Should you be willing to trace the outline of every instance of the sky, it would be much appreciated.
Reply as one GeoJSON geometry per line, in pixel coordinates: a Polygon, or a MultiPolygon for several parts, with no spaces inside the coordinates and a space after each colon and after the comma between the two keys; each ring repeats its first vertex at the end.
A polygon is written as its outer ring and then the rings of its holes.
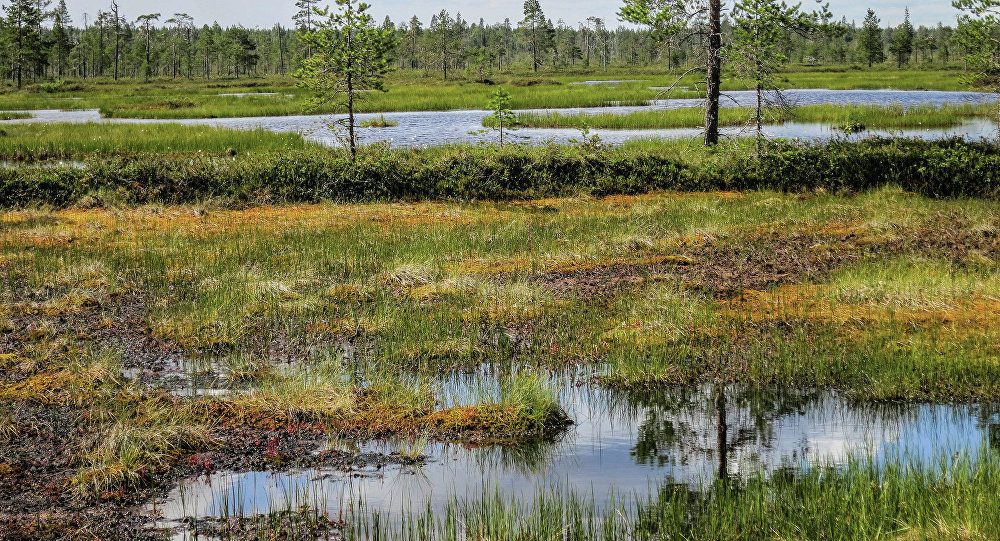
{"type": "MultiPolygon", "coordinates": [[[[289,25],[295,9],[293,0],[174,0],[166,4],[160,0],[118,0],[122,15],[132,20],[143,13],[160,12],[167,18],[175,12],[183,12],[193,16],[198,24],[217,22],[224,25],[239,24],[249,27],[269,27],[278,22],[289,25]]],[[[415,14],[427,25],[433,13],[446,9],[452,13],[460,12],[465,20],[476,21],[481,17],[488,22],[499,22],[508,17],[514,23],[521,18],[522,0],[367,0],[373,5],[372,12],[380,20],[389,14],[395,22],[407,20],[415,14]]],[[[949,0],[886,0],[862,3],[855,0],[829,0],[832,12],[839,18],[843,16],[860,23],[868,7],[874,7],[883,23],[895,25],[902,21],[905,7],[909,7],[914,24],[934,25],[940,22],[953,23],[956,13],[949,0]]],[[[542,7],[552,20],[563,19],[568,25],[575,25],[590,16],[604,17],[612,27],[617,26],[616,12],[622,0],[541,0],[542,7]]],[[[66,0],[75,23],[82,24],[84,12],[92,17],[99,10],[108,8],[111,0],[66,0]]],[[[803,6],[808,7],[815,0],[803,0],[803,6]]]]}

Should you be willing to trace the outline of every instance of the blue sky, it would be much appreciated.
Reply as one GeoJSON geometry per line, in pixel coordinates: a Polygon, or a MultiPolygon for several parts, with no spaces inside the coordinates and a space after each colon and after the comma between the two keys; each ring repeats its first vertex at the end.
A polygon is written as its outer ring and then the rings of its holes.
{"type": "MultiPolygon", "coordinates": [[[[160,0],[118,0],[124,15],[131,19],[143,13],[160,12],[167,16],[175,12],[185,12],[195,17],[198,23],[218,21],[223,24],[239,23],[248,26],[269,26],[279,21],[288,24],[294,11],[294,0],[174,0],[166,4],[160,0]]],[[[415,14],[426,24],[434,12],[446,9],[453,13],[459,12],[468,20],[478,20],[481,16],[490,22],[501,21],[507,17],[516,22],[520,17],[523,0],[367,0],[374,5],[373,11],[380,19],[388,14],[396,21],[408,19],[415,14]]],[[[898,24],[902,19],[904,9],[909,6],[914,24],[935,24],[939,21],[953,23],[956,13],[949,0],[917,0],[909,1],[889,0],[862,3],[852,0],[830,0],[831,10],[837,15],[860,21],[868,7],[874,7],[885,24],[898,24]]],[[[562,19],[568,24],[574,25],[590,16],[604,17],[614,26],[618,25],[615,15],[621,0],[541,0],[543,8],[554,20],[562,19]]],[[[66,0],[76,23],[82,23],[82,13],[93,14],[109,5],[111,0],[66,0]]],[[[808,7],[813,0],[803,0],[803,6],[808,7]]]]}

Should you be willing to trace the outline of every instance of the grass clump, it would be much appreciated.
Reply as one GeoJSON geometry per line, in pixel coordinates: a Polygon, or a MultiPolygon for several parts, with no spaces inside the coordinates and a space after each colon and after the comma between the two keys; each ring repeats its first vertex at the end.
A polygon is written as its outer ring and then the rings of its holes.
{"type": "Polygon", "coordinates": [[[542,436],[557,432],[569,424],[569,419],[560,404],[554,390],[539,376],[517,372],[501,380],[498,396],[493,398],[481,397],[477,406],[460,406],[447,409],[432,414],[427,421],[429,425],[446,433],[480,433],[488,437],[495,435],[507,436],[532,435],[542,436]]]}
{"type": "Polygon", "coordinates": [[[358,126],[361,128],[383,128],[398,127],[399,123],[394,120],[388,119],[383,115],[361,121],[358,126]]]}
{"type": "Polygon", "coordinates": [[[29,112],[9,111],[0,111],[0,121],[20,120],[33,118],[33,114],[29,112]]]}
{"type": "Polygon", "coordinates": [[[3,129],[7,136],[0,137],[0,159],[14,161],[26,161],[56,159],[81,159],[91,156],[111,156],[139,153],[163,153],[168,154],[185,153],[219,155],[230,153],[300,150],[315,146],[306,142],[300,134],[288,133],[281,134],[263,130],[232,130],[201,126],[188,126],[169,124],[134,125],[107,123],[86,123],[82,124],[60,123],[28,123],[7,126],[3,129]]]}

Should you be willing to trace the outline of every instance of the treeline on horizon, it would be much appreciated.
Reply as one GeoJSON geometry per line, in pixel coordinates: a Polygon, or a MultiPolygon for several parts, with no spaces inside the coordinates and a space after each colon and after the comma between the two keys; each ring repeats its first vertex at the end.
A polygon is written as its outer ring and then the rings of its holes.
{"type": "MultiPolygon", "coordinates": [[[[311,52],[300,35],[315,28],[320,0],[296,0],[297,13],[291,27],[277,23],[271,28],[249,28],[197,21],[186,14],[149,13],[132,18],[123,15],[128,1],[116,2],[79,22],[71,19],[66,0],[13,0],[4,7],[0,30],[0,76],[19,88],[24,82],[60,78],[110,77],[120,79],[241,77],[291,74],[311,52]]],[[[697,26],[667,39],[657,39],[649,30],[622,26],[611,28],[611,22],[588,16],[577,22],[553,21],[536,1],[528,1],[523,12],[501,22],[468,21],[443,9],[426,21],[414,16],[394,22],[389,16],[381,25],[397,33],[396,67],[445,78],[458,74],[486,81],[491,74],[514,70],[555,71],[579,68],[643,67],[680,68],[704,63],[704,33],[697,26]]],[[[823,65],[851,63],[948,66],[967,54],[957,37],[963,29],[942,25],[913,27],[908,20],[896,27],[882,27],[875,12],[871,10],[862,25],[826,14],[809,33],[788,32],[780,47],[786,64],[823,65]]],[[[726,19],[722,31],[731,37],[732,25],[726,19]]]]}

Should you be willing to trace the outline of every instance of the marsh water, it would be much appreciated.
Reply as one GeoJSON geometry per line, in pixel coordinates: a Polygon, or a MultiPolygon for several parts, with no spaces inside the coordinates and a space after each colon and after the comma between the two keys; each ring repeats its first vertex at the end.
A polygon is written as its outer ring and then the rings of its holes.
{"type": "MultiPolygon", "coordinates": [[[[186,517],[215,518],[258,515],[306,504],[323,508],[334,518],[363,502],[365,512],[381,514],[390,520],[408,512],[443,511],[451,501],[493,496],[526,501],[549,489],[591,499],[598,510],[609,501],[646,497],[665,484],[682,484],[696,490],[722,475],[740,478],[817,465],[842,465],[853,457],[931,465],[958,454],[974,459],[984,449],[1000,445],[1000,410],[976,405],[912,404],[859,404],[831,391],[726,388],[722,408],[711,386],[634,393],[613,390],[556,378],[560,400],[575,424],[552,440],[514,446],[483,446],[437,443],[415,448],[424,458],[417,464],[366,465],[364,461],[345,471],[339,468],[260,472],[221,472],[185,481],[148,507],[162,526],[175,528],[180,539],[186,534],[182,524],[186,517]]],[[[444,405],[460,404],[489,392],[497,381],[481,374],[449,377],[439,383],[444,405]]],[[[329,446],[375,457],[413,447],[414,443],[386,442],[360,444],[333,440],[329,446]]]]}
{"type": "MultiPolygon", "coordinates": [[[[483,132],[482,121],[489,113],[479,110],[404,112],[359,115],[361,121],[383,116],[399,125],[394,127],[361,129],[359,137],[362,144],[385,142],[397,147],[417,147],[492,141],[497,135],[483,132]]],[[[57,110],[31,111],[36,118],[9,122],[114,122],[137,123],[170,122],[191,125],[206,125],[236,129],[264,129],[269,131],[302,133],[307,139],[334,146],[343,141],[342,115],[300,115],[273,117],[165,120],[123,119],[102,119],[97,110],[58,111],[57,110]]],[[[994,103],[997,98],[995,94],[969,92],[871,90],[810,90],[788,90],[785,95],[791,105],[900,105],[905,107],[994,103]]],[[[958,137],[974,140],[998,137],[997,124],[985,119],[968,119],[955,126],[946,128],[913,128],[893,130],[875,130],[849,135],[822,123],[789,122],[765,127],[766,136],[774,138],[821,140],[836,138],[856,139],[870,136],[907,137],[930,139],[958,137]]],[[[646,106],[615,106],[548,110],[544,109],[528,110],[536,113],[557,112],[565,115],[586,114],[625,114],[642,111],[698,107],[704,102],[698,99],[655,100],[646,106]]],[[[702,133],[699,127],[676,129],[592,130],[590,135],[597,135],[606,143],[617,144],[640,139],[675,139],[695,137],[702,133]]],[[[579,129],[520,129],[515,134],[516,139],[529,144],[566,143],[582,138],[579,129]]],[[[755,93],[748,91],[727,92],[722,105],[726,107],[743,107],[755,104],[755,93]]],[[[724,137],[753,136],[752,130],[738,127],[723,128],[724,137]]]]}

